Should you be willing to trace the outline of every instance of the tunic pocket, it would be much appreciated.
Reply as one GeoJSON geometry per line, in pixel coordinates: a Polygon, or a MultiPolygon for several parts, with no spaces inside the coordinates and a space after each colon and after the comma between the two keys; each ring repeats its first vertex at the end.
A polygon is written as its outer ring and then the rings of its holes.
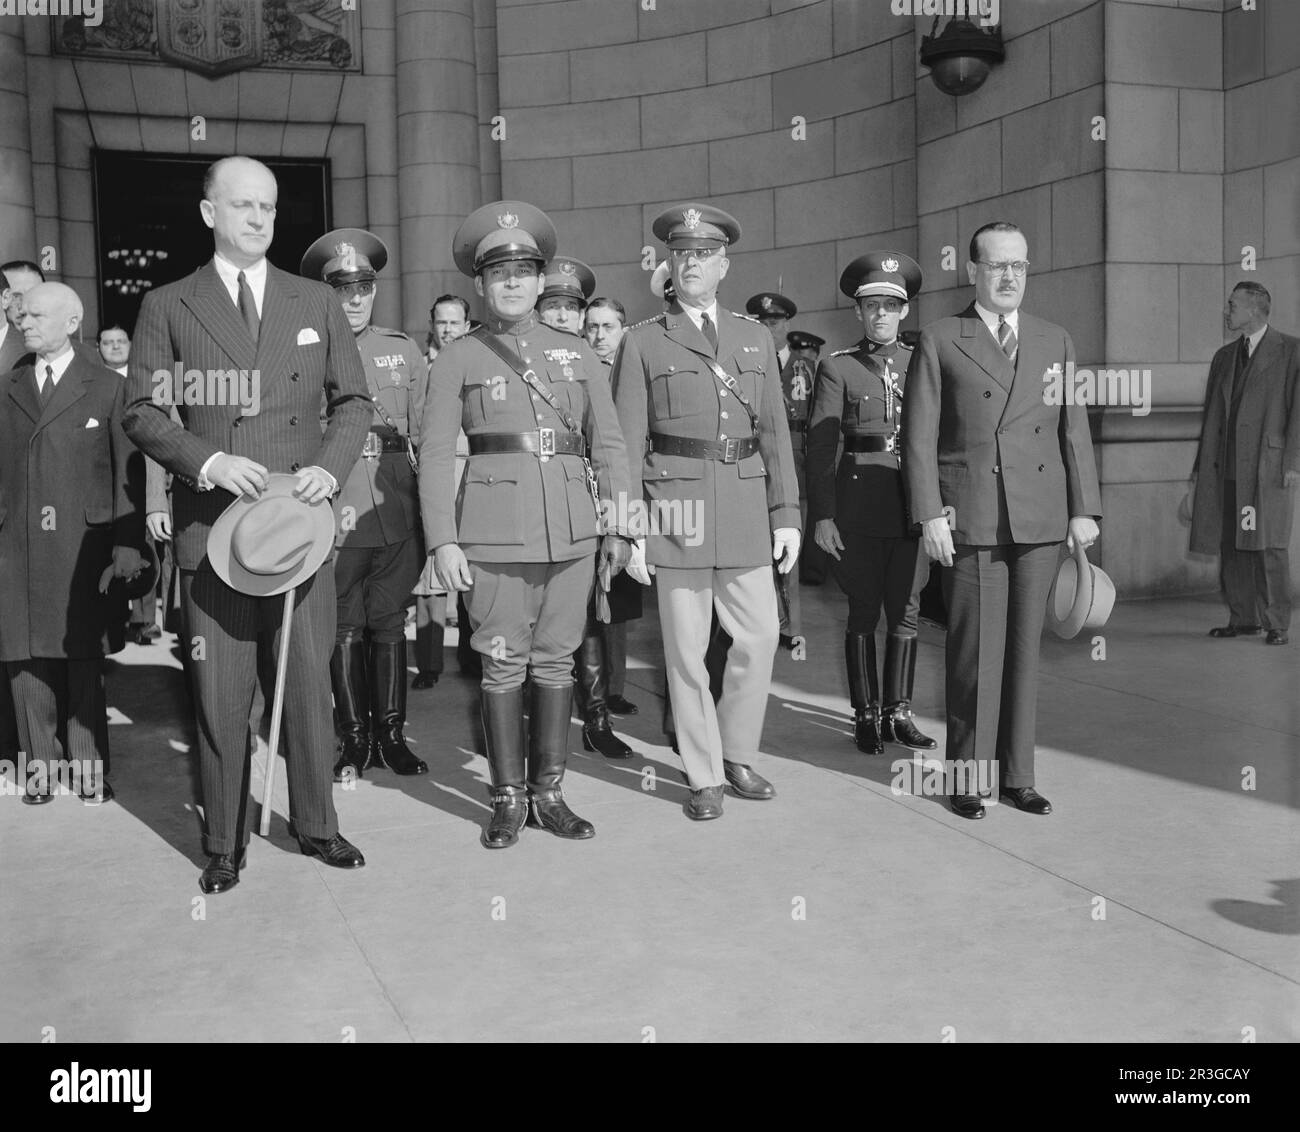
{"type": "Polygon", "coordinates": [[[462,544],[505,545],[521,545],[523,541],[523,519],[521,511],[521,498],[516,477],[474,468],[471,463],[464,476],[458,515],[458,541],[462,544]]]}
{"type": "Polygon", "coordinates": [[[654,376],[651,385],[652,402],[657,419],[672,419],[700,413],[702,401],[699,388],[701,377],[699,373],[674,371],[654,376]]]}

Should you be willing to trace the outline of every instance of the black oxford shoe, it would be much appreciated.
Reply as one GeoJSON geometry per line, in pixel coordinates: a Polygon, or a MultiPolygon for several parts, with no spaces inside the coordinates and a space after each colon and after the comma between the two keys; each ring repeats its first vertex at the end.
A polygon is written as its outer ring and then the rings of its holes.
{"type": "Polygon", "coordinates": [[[1019,810],[1036,815],[1046,815],[1052,813],[1052,807],[1049,801],[1040,794],[1032,787],[1002,787],[1000,791],[1000,800],[1007,800],[1019,810]]]}
{"type": "Polygon", "coordinates": [[[1266,637],[1266,644],[1271,645],[1280,646],[1288,644],[1288,636],[1284,631],[1278,630],[1269,630],[1266,637]]]}
{"type": "Polygon", "coordinates": [[[239,883],[239,873],[243,868],[245,860],[245,853],[242,849],[238,854],[217,854],[210,857],[199,879],[199,887],[204,894],[218,894],[229,890],[239,883]]]}
{"type": "Polygon", "coordinates": [[[606,708],[612,713],[618,715],[636,715],[639,711],[638,706],[620,695],[611,695],[606,697],[606,708]]]}
{"type": "Polygon", "coordinates": [[[104,779],[98,784],[98,788],[92,788],[81,795],[83,802],[90,804],[97,804],[112,801],[115,797],[115,792],[111,784],[104,779]]]}
{"type": "Polygon", "coordinates": [[[985,815],[985,809],[979,795],[956,794],[951,796],[950,804],[953,813],[964,818],[975,820],[983,819],[985,815]]]}
{"type": "Polygon", "coordinates": [[[723,789],[720,785],[691,791],[689,799],[685,806],[686,815],[693,820],[702,821],[720,818],[722,814],[723,789]]]}
{"type": "Polygon", "coordinates": [[[1214,638],[1232,638],[1247,635],[1256,635],[1261,631],[1261,627],[1257,625],[1244,625],[1212,628],[1207,635],[1214,638]]]}
{"type": "Polygon", "coordinates": [[[758,800],[767,800],[775,797],[775,791],[771,783],[755,772],[748,765],[724,760],[724,770],[725,776],[734,793],[743,798],[758,800]]]}
{"type": "Polygon", "coordinates": [[[324,863],[332,867],[351,869],[361,868],[366,864],[362,853],[339,833],[329,838],[314,838],[298,833],[297,838],[302,853],[310,857],[320,857],[324,863]]]}
{"type": "Polygon", "coordinates": [[[630,759],[634,757],[634,750],[615,734],[610,726],[598,727],[584,724],[582,731],[583,748],[589,752],[599,752],[607,759],[630,759]]]}
{"type": "Polygon", "coordinates": [[[434,672],[421,670],[416,676],[411,683],[411,688],[417,690],[422,690],[434,687],[438,681],[438,674],[434,672]]]}
{"type": "Polygon", "coordinates": [[[52,801],[54,796],[52,792],[35,794],[24,791],[21,795],[21,803],[31,806],[43,805],[52,801]]]}

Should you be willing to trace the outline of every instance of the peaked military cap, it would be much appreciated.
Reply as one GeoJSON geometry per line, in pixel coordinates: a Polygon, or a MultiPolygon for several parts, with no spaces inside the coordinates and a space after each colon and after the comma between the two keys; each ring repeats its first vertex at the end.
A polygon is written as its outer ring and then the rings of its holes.
{"type": "Polygon", "coordinates": [[[518,201],[498,201],[478,208],[461,224],[453,239],[453,256],[458,269],[467,276],[475,276],[486,267],[502,262],[524,260],[536,262],[540,270],[554,255],[557,240],[555,227],[548,216],[534,205],[518,201]]]}
{"type": "Polygon", "coordinates": [[[817,335],[804,331],[795,330],[786,334],[787,342],[792,349],[811,349],[818,350],[825,345],[825,340],[817,335]]]}
{"type": "Polygon", "coordinates": [[[300,266],[300,274],[305,277],[324,281],[333,285],[374,279],[387,263],[388,251],[383,241],[368,230],[354,228],[339,228],[326,233],[313,242],[304,254],[300,266]]]}
{"type": "Polygon", "coordinates": [[[596,280],[593,270],[586,264],[571,257],[557,256],[545,267],[542,290],[538,300],[560,296],[576,298],[584,307],[594,293],[596,280]]]}
{"type": "Polygon", "coordinates": [[[751,297],[746,304],[746,313],[760,318],[769,317],[777,317],[787,319],[793,318],[797,312],[796,304],[785,296],[774,292],[762,292],[751,297]]]}
{"type": "Polygon", "coordinates": [[[723,247],[735,244],[740,240],[741,230],[739,222],[724,210],[702,203],[687,203],[674,206],[661,213],[652,224],[653,234],[669,248],[706,248],[723,247]]]}
{"type": "Polygon", "coordinates": [[[901,253],[889,251],[872,251],[856,258],[845,269],[841,276],[839,285],[842,293],[856,300],[872,295],[892,296],[908,301],[919,292],[922,282],[922,272],[915,260],[901,253]]]}

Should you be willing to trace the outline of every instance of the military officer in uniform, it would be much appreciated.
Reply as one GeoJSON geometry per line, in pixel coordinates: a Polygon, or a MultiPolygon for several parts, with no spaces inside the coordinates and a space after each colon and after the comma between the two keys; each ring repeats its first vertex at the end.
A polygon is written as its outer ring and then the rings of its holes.
{"type": "Polygon", "coordinates": [[[596,277],[591,268],[580,260],[565,256],[557,256],[545,267],[537,310],[539,320],[550,327],[581,335],[583,328],[583,313],[595,289],[596,277]]]}
{"type": "Polygon", "coordinates": [[[820,362],[808,434],[808,491],[815,540],[833,561],[833,574],[850,601],[845,650],[857,748],[868,754],[883,754],[883,741],[897,742],[914,749],[933,750],[937,743],[917,729],[910,710],[915,669],[919,598],[930,568],[906,512],[898,442],[904,403],[904,380],[912,352],[898,341],[898,327],[922,283],[922,271],[911,257],[892,251],[869,252],[851,262],[840,277],[840,290],[852,300],[865,336],[854,346],[834,352],[820,362]],[[883,701],[881,695],[874,634],[883,604],[887,623],[883,701]],[[841,437],[843,453],[836,470],[841,437]]]}
{"type": "Polygon", "coordinates": [[[568,754],[574,653],[582,642],[598,549],[614,574],[627,563],[631,547],[625,531],[605,529],[617,499],[628,491],[626,452],[603,369],[585,339],[541,324],[536,313],[541,270],[555,252],[555,229],[545,212],[521,201],[499,201],[472,212],[454,236],[453,257],[487,305],[486,326],[446,346],[434,362],[420,445],[420,497],[426,540],[441,585],[466,592],[473,646],[482,656],[481,706],[492,789],[493,814],[481,838],[488,849],[513,845],[525,820],[565,838],[591,838],[595,828],[568,809],[561,788],[568,754]],[[471,453],[454,507],[451,492],[456,431],[463,426],[471,453]],[[529,677],[532,698],[525,758],[524,681],[529,677]]]}
{"type": "Polygon", "coordinates": [[[406,611],[423,564],[413,443],[424,408],[428,374],[422,351],[402,332],[371,325],[377,275],[387,263],[388,252],[382,240],[366,230],[346,228],[325,233],[308,248],[299,267],[303,276],[324,281],[334,289],[353,332],[366,374],[374,415],[361,458],[351,470],[337,503],[338,527],[336,563],[337,627],[330,671],[341,750],[334,772],[336,782],[374,766],[385,766],[400,775],[424,774],[428,766],[408,748],[403,735],[406,713],[406,611]]]}
{"type": "Polygon", "coordinates": [[[773,787],[741,761],[758,750],[779,629],[772,561],[787,575],[795,563],[800,540],[797,486],[772,335],[719,305],[716,292],[728,269],[727,248],[740,238],[740,224],[725,211],[703,204],[686,204],[665,210],[653,223],[653,234],[667,246],[677,301],[662,315],[628,330],[614,365],[614,390],[633,475],[640,478],[649,514],[645,561],[655,568],[667,674],[679,747],[690,788],[686,814],[696,821],[721,817],[724,782],[743,798],[772,798],[773,787]],[[723,677],[722,697],[715,707],[705,663],[711,611],[732,640],[723,677]]]}

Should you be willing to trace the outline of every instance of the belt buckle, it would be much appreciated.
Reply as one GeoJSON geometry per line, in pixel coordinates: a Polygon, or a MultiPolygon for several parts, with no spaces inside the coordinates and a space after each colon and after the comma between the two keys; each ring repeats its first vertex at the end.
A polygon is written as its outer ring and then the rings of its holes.
{"type": "Polygon", "coordinates": [[[725,441],[723,458],[722,462],[726,464],[732,464],[738,462],[738,440],[735,438],[730,438],[725,441]]]}
{"type": "Polygon", "coordinates": [[[539,428],[539,455],[543,460],[556,455],[555,434],[554,428],[539,428]]]}
{"type": "Polygon", "coordinates": [[[382,441],[380,437],[373,432],[368,432],[363,446],[362,453],[363,458],[370,459],[378,458],[382,452],[382,441]]]}

